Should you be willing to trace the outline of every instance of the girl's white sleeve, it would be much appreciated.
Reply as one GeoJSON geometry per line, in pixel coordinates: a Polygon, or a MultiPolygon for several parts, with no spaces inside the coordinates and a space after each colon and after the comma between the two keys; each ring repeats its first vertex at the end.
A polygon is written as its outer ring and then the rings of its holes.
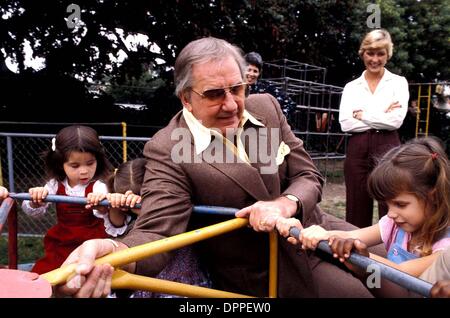
{"type": "MultiPolygon", "coordinates": [[[[131,216],[127,215],[123,226],[119,227],[114,226],[111,222],[109,218],[109,213],[102,213],[94,208],[93,212],[94,216],[98,217],[103,219],[105,228],[105,232],[109,235],[113,237],[116,237],[123,234],[126,230],[129,223],[131,219],[131,216]]],[[[93,188],[93,192],[96,193],[108,193],[108,190],[106,184],[100,181],[96,181],[94,184],[93,188]]]]}
{"type": "MultiPolygon", "coordinates": [[[[45,203],[44,205],[37,208],[34,208],[30,206],[31,201],[29,200],[24,200],[22,203],[22,210],[28,215],[32,217],[38,217],[44,215],[47,211],[50,204],[49,202],[45,203]]],[[[44,187],[48,190],[48,195],[52,195],[56,194],[58,186],[58,182],[54,179],[52,179],[46,183],[44,187]]]]}

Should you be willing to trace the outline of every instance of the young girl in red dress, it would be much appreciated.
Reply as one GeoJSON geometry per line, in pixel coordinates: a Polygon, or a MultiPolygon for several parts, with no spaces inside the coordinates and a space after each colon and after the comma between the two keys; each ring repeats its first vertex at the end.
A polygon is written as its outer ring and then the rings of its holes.
{"type": "MultiPolygon", "coordinates": [[[[44,245],[45,253],[44,257],[38,260],[31,271],[41,274],[59,267],[72,251],[86,240],[96,238],[108,238],[106,228],[114,226],[107,215],[91,208],[101,200],[108,191],[105,183],[101,181],[106,179],[112,172],[112,166],[106,158],[104,150],[94,129],[84,126],[75,125],[63,128],[52,141],[52,148],[44,154],[45,167],[49,180],[43,187],[34,187],[29,189],[32,201],[23,201],[22,208],[24,212],[33,217],[39,217],[48,211],[49,203],[42,202],[48,194],[64,195],[82,197],[87,197],[88,204],[84,207],[77,204],[56,203],[57,223],[46,234],[44,238],[44,245]]],[[[126,225],[121,228],[116,228],[116,232],[125,231],[126,225]]]]}

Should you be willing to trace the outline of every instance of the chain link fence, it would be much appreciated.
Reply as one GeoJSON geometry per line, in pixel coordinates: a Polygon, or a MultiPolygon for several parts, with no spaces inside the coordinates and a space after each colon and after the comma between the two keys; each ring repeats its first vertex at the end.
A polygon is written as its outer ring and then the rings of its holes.
{"type": "MultiPolygon", "coordinates": [[[[28,192],[29,187],[42,186],[47,182],[45,175],[44,164],[42,158],[42,154],[49,149],[54,134],[31,134],[9,133],[0,133],[0,182],[12,192],[28,192]]],[[[123,161],[143,157],[143,150],[145,144],[150,138],[138,137],[124,137],[100,136],[101,141],[105,149],[107,157],[114,167],[118,167],[123,161]]],[[[23,212],[19,203],[18,216],[18,230],[20,235],[33,236],[42,236],[56,222],[56,213],[53,204],[46,214],[38,218],[34,217],[30,217],[23,212]]],[[[342,180],[342,157],[324,156],[313,158],[319,169],[328,181],[338,180],[342,180]]]]}

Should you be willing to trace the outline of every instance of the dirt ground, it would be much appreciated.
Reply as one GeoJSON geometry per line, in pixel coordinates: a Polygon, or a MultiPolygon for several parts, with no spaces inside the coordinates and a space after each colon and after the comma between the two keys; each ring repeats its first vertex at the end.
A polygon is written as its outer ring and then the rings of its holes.
{"type": "MultiPolygon", "coordinates": [[[[345,219],[345,213],[346,191],[344,183],[335,183],[327,182],[323,189],[323,194],[322,201],[320,204],[321,209],[326,212],[342,219],[345,219]]],[[[374,206],[372,224],[377,223],[379,218],[378,213],[377,201],[374,201],[374,206]]]]}
{"type": "Polygon", "coordinates": [[[335,183],[327,182],[324,187],[323,190],[323,194],[324,198],[329,199],[341,199],[345,200],[345,184],[343,183],[335,183]]]}
{"type": "Polygon", "coordinates": [[[345,219],[345,183],[333,183],[327,182],[323,189],[323,194],[322,201],[319,206],[326,212],[334,215],[340,218],[345,219]]]}

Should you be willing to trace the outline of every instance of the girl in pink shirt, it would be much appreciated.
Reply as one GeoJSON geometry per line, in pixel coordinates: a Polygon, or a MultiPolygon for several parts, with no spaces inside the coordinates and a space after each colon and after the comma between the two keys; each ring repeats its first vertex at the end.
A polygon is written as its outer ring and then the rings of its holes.
{"type": "MultiPolygon", "coordinates": [[[[395,147],[383,156],[369,178],[368,185],[371,196],[377,200],[386,202],[389,208],[388,214],[380,219],[379,223],[368,227],[350,231],[328,231],[316,225],[302,230],[299,238],[287,238],[291,243],[296,244],[300,242],[303,248],[315,249],[319,241],[328,239],[335,256],[350,269],[357,271],[352,265],[345,261],[349,256],[352,249],[416,277],[420,276],[433,262],[442,251],[450,246],[450,168],[449,161],[441,145],[437,139],[428,137],[409,141],[403,145],[395,147]],[[367,246],[373,246],[383,242],[387,251],[387,259],[367,252],[367,246]]],[[[289,236],[289,229],[293,226],[302,228],[300,222],[296,219],[278,219],[277,228],[283,236],[289,236]]]]}

